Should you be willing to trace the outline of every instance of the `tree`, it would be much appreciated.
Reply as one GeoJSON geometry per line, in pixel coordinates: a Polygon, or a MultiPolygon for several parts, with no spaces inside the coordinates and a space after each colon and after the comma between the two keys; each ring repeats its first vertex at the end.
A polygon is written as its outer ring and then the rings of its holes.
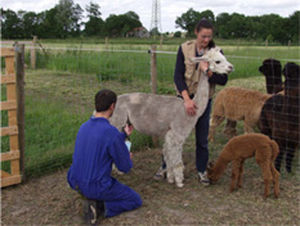
{"type": "Polygon", "coordinates": [[[22,22],[18,16],[15,12],[9,9],[5,10],[2,7],[1,9],[1,14],[0,18],[1,22],[2,38],[12,39],[15,38],[21,38],[23,37],[22,28],[22,22]]]}
{"type": "Polygon", "coordinates": [[[181,32],[179,31],[177,31],[175,32],[173,37],[180,38],[181,36],[181,32]]]}
{"type": "Polygon", "coordinates": [[[296,11],[291,15],[289,17],[286,22],[285,27],[286,31],[288,35],[288,39],[299,44],[300,39],[299,41],[300,23],[300,10],[296,11]]]}
{"type": "Polygon", "coordinates": [[[196,11],[191,8],[186,12],[184,13],[179,17],[178,16],[175,22],[176,23],[176,27],[179,27],[187,31],[190,36],[192,35],[197,24],[202,18],[205,18],[209,20],[213,23],[214,23],[214,15],[212,11],[211,10],[207,10],[202,12],[201,13],[196,11]]]}
{"type": "Polygon", "coordinates": [[[227,13],[220,13],[216,18],[216,32],[215,32],[217,37],[226,39],[229,38],[230,34],[230,33],[227,29],[227,23],[231,20],[231,16],[227,13]]]}
{"type": "Polygon", "coordinates": [[[198,23],[201,18],[201,17],[200,13],[196,11],[191,8],[186,12],[184,13],[179,17],[178,16],[175,22],[177,28],[178,27],[182,28],[182,29],[187,31],[189,35],[192,35],[194,31],[194,29],[197,23],[198,23]]]}
{"type": "Polygon", "coordinates": [[[26,12],[23,16],[22,20],[23,22],[23,26],[24,34],[25,38],[30,38],[34,35],[37,35],[38,27],[38,17],[36,13],[34,12],[26,12]]]}
{"type": "Polygon", "coordinates": [[[108,17],[105,22],[105,27],[106,31],[109,36],[118,37],[125,37],[128,32],[135,28],[143,26],[142,25],[142,23],[141,23],[137,14],[131,11],[128,12],[124,14],[116,15],[113,14],[108,17]]]}
{"type": "Polygon", "coordinates": [[[79,4],[74,4],[73,0],[59,0],[59,2],[55,7],[57,10],[57,20],[58,24],[59,37],[64,38],[65,38],[69,35],[77,36],[80,32],[80,26],[79,21],[82,17],[82,13],[83,11],[79,4]]]}
{"type": "Polygon", "coordinates": [[[104,22],[101,17],[100,6],[96,3],[90,2],[89,5],[86,6],[86,11],[88,12],[88,16],[89,20],[85,23],[85,27],[84,32],[87,36],[103,36],[104,31],[105,27],[104,22]]]}

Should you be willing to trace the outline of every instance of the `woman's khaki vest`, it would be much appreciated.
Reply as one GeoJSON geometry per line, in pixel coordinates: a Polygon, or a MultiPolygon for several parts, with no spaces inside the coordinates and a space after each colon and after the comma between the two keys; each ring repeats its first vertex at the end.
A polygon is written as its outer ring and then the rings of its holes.
{"type": "MultiPolygon", "coordinates": [[[[182,51],[185,59],[184,64],[185,62],[185,73],[184,75],[186,84],[188,88],[188,92],[190,96],[196,94],[198,83],[200,76],[204,75],[204,72],[201,71],[199,65],[197,71],[196,68],[196,64],[191,61],[191,58],[196,57],[196,40],[192,40],[186,42],[181,45],[182,51]]],[[[215,91],[215,84],[210,84],[209,97],[211,99],[215,91]]]]}

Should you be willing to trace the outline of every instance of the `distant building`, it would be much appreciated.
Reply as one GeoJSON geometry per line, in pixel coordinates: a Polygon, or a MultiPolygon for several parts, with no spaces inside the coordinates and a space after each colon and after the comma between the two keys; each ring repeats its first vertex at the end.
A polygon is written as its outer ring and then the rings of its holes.
{"type": "Polygon", "coordinates": [[[150,37],[150,33],[148,31],[145,27],[137,27],[131,30],[132,31],[127,32],[126,37],[131,37],[144,38],[148,38],[150,37]]]}

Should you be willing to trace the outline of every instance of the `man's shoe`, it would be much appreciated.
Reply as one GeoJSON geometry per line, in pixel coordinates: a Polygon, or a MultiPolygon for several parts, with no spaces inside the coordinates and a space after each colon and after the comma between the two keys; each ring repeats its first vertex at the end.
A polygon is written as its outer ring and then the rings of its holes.
{"type": "Polygon", "coordinates": [[[99,201],[87,199],[85,200],[84,201],[84,207],[83,205],[84,211],[84,218],[86,223],[90,225],[96,225],[98,217],[100,213],[100,210],[98,202],[99,201]]]}
{"type": "Polygon", "coordinates": [[[205,186],[211,185],[210,184],[210,182],[207,176],[207,172],[205,171],[204,173],[198,172],[199,182],[205,186]]]}
{"type": "Polygon", "coordinates": [[[166,168],[164,168],[161,166],[153,177],[153,179],[158,180],[162,180],[166,178],[166,172],[167,172],[166,168]]]}

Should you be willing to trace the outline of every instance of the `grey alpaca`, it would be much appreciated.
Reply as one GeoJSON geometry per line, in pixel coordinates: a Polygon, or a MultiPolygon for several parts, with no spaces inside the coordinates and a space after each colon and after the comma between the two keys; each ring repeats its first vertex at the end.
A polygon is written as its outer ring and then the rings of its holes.
{"type": "MultiPolygon", "coordinates": [[[[183,100],[174,96],[158,95],[146,93],[131,93],[118,96],[116,107],[110,122],[120,130],[128,121],[133,125],[135,129],[141,133],[152,136],[164,137],[164,143],[162,152],[167,166],[167,179],[169,183],[175,183],[179,187],[183,187],[183,182],[184,176],[183,172],[184,168],[182,157],[183,144],[190,133],[195,126],[198,119],[203,113],[207,105],[209,96],[209,87],[208,78],[205,73],[201,73],[197,88],[197,91],[193,99],[198,108],[195,116],[190,116],[186,113],[183,100]]],[[[231,72],[233,67],[222,54],[220,49],[216,47],[206,52],[204,56],[188,59],[193,63],[197,63],[203,60],[209,62],[210,68],[213,72],[222,73],[227,73],[231,72]]]]}

